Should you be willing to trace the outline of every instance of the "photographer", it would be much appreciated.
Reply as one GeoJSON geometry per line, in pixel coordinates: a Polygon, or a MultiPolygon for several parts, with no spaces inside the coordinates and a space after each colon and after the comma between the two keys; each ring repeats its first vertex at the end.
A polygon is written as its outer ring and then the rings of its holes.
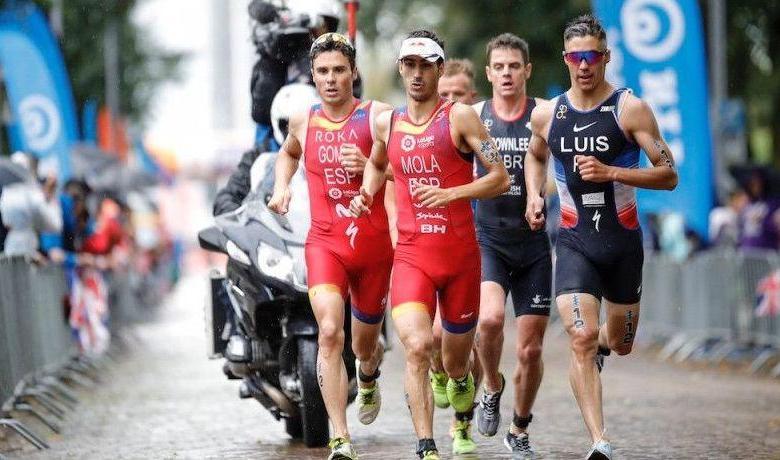
{"type": "Polygon", "coordinates": [[[336,2],[324,0],[301,2],[301,8],[296,8],[288,2],[288,8],[280,8],[265,0],[253,0],[249,6],[249,14],[255,23],[253,29],[253,39],[258,55],[258,59],[253,68],[250,86],[252,98],[252,118],[258,125],[256,144],[262,151],[276,150],[278,147],[272,139],[270,110],[272,101],[279,89],[287,83],[296,82],[311,84],[311,78],[309,70],[308,51],[313,39],[325,32],[336,30],[339,20],[340,5],[336,2]]]}
{"type": "MultiPolygon", "coordinates": [[[[337,31],[343,7],[339,0],[296,0],[284,2],[284,7],[277,6],[267,0],[252,0],[247,11],[254,22],[253,39],[258,55],[258,59],[253,68],[250,84],[250,90],[252,98],[252,118],[258,124],[255,144],[260,151],[275,151],[280,146],[273,140],[271,124],[271,105],[275,95],[285,84],[298,83],[313,85],[311,77],[308,53],[313,40],[324,33],[337,31]]],[[[361,95],[359,78],[355,85],[356,96],[361,95]]]]}

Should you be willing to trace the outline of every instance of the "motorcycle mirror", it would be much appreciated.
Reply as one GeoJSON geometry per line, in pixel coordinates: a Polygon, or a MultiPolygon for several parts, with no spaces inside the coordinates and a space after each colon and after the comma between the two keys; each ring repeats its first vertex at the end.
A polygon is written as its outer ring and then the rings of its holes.
{"type": "Polygon", "coordinates": [[[225,245],[227,240],[225,236],[219,228],[214,226],[201,230],[198,234],[198,238],[199,246],[205,250],[213,252],[226,253],[225,245]]]}

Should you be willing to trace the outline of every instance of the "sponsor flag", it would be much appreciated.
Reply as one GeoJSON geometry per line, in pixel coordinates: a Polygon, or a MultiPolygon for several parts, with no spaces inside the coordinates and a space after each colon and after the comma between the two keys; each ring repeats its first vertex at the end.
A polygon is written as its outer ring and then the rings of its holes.
{"type": "Polygon", "coordinates": [[[709,212],[713,204],[713,168],[707,85],[706,51],[703,37],[700,11],[696,0],[593,0],[594,11],[607,31],[611,60],[607,67],[607,79],[616,86],[627,86],[652,106],[662,134],[675,156],[680,180],[674,192],[663,191],[637,190],[641,212],[677,212],[685,217],[686,224],[706,239],[709,212]]]}

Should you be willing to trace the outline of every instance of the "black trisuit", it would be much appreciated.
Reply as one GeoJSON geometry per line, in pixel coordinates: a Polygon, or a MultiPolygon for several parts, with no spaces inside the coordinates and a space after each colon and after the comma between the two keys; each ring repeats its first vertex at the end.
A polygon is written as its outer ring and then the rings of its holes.
{"type": "MultiPolygon", "coordinates": [[[[477,200],[475,216],[481,255],[482,281],[492,281],[501,285],[506,295],[511,293],[515,316],[527,314],[550,315],[550,303],[552,268],[549,238],[544,230],[532,231],[525,218],[526,192],[523,163],[531,135],[530,124],[530,115],[536,104],[535,99],[527,97],[525,109],[520,116],[512,120],[501,119],[493,110],[492,99],[481,104],[480,117],[496,142],[510,177],[510,190],[497,198],[477,200]]],[[[476,162],[476,172],[479,177],[487,173],[481,163],[476,162]]]]}
{"type": "Polygon", "coordinates": [[[635,188],[618,182],[596,183],[582,180],[576,166],[575,155],[595,156],[602,164],[630,168],[638,168],[640,150],[637,144],[627,138],[619,124],[619,111],[625,89],[619,89],[591,111],[579,111],[573,107],[564,93],[555,100],[555,108],[548,135],[548,145],[554,158],[556,182],[561,204],[561,225],[556,247],[556,296],[568,293],[588,293],[601,300],[602,296],[613,303],[628,304],[636,303],[640,300],[643,257],[642,234],[638,221],[635,188]]]}

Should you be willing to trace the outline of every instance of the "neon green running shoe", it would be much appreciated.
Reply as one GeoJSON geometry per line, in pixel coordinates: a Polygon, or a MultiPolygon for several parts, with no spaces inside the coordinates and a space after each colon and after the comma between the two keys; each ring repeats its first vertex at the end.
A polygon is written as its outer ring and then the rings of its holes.
{"type": "Polygon", "coordinates": [[[436,450],[431,450],[433,451],[426,451],[421,458],[421,459],[426,460],[441,460],[441,458],[436,450]]]}
{"type": "Polygon", "coordinates": [[[466,377],[459,380],[449,379],[447,383],[446,391],[448,400],[456,412],[467,412],[471,410],[473,406],[475,393],[475,388],[473,376],[470,372],[466,377]]]}
{"type": "Polygon", "coordinates": [[[430,381],[433,393],[435,406],[442,409],[448,408],[451,405],[447,395],[447,385],[448,377],[446,373],[442,372],[436,372],[430,371],[430,381]]]}
{"type": "Polygon", "coordinates": [[[358,455],[352,446],[350,440],[346,438],[340,437],[329,440],[328,446],[331,450],[331,454],[328,456],[328,460],[358,460],[358,455]]]}
{"type": "Polygon", "coordinates": [[[452,450],[453,454],[467,454],[475,452],[477,449],[477,445],[471,436],[471,421],[467,420],[457,420],[451,430],[450,434],[453,440],[452,450]]]}
{"type": "Polygon", "coordinates": [[[379,383],[375,382],[374,386],[370,388],[359,388],[357,397],[358,401],[358,417],[360,422],[365,425],[371,424],[376,418],[379,412],[381,405],[381,394],[379,388],[379,383]]]}

